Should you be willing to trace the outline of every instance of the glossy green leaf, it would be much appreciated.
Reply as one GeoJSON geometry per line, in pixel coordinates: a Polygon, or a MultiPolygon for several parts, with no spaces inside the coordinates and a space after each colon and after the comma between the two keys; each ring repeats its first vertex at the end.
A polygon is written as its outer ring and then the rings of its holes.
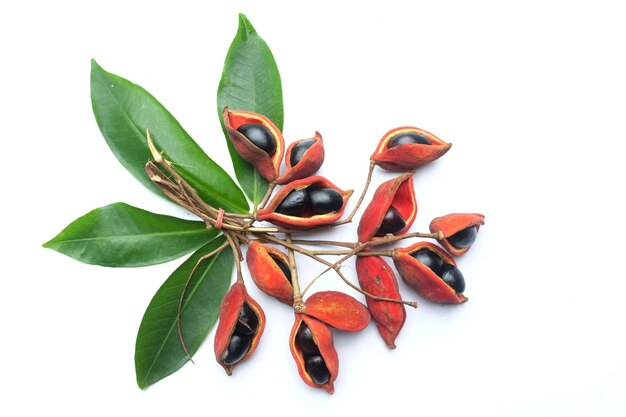
{"type": "MultiPolygon", "coordinates": [[[[219,236],[196,252],[177,269],[170,276],[159,289],[148,306],[141,323],[137,337],[135,355],[135,367],[138,386],[143,389],[180,369],[188,360],[180,342],[176,322],[179,299],[187,279],[200,257],[209,253],[225,242],[225,237],[219,236]]],[[[195,353],[217,320],[221,301],[228,290],[234,265],[234,257],[229,247],[219,253],[203,261],[195,272],[187,288],[182,307],[181,326],[185,342],[191,354],[195,353]]]]}
{"type": "Polygon", "coordinates": [[[115,203],[92,211],[74,221],[55,237],[42,245],[85,263],[113,267],[134,267],[158,264],[175,259],[195,250],[216,236],[217,229],[207,230],[203,222],[185,220],[169,216],[152,213],[123,203],[115,203]]]}
{"type": "Polygon", "coordinates": [[[162,195],[149,179],[145,171],[145,164],[151,157],[146,138],[146,129],[150,128],[150,133],[158,150],[163,152],[165,158],[173,162],[175,168],[198,192],[207,203],[230,212],[246,213],[249,207],[244,194],[224,170],[212,160],[205,153],[176,120],[154,97],[143,88],[105,70],[92,59],[91,80],[91,95],[93,111],[103,136],[114,154],[126,169],[146,186],[162,195]]]}
{"type": "MultiPolygon", "coordinates": [[[[221,121],[223,108],[228,107],[234,110],[244,110],[263,114],[275,123],[279,129],[283,129],[283,105],[281,79],[275,60],[269,48],[265,42],[258,34],[245,16],[240,13],[238,31],[227,54],[217,96],[218,115],[221,121]]],[[[268,187],[268,182],[258,174],[254,167],[239,156],[232,145],[224,129],[225,134],[237,178],[243,189],[255,206],[261,201],[268,187]]]]}

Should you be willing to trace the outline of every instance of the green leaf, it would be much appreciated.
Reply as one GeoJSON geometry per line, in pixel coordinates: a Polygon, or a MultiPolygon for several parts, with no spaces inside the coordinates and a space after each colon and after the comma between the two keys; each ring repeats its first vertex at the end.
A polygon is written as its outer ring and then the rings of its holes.
{"type": "Polygon", "coordinates": [[[217,96],[218,113],[226,138],[237,178],[243,189],[253,203],[255,208],[262,199],[268,187],[268,182],[258,174],[255,168],[239,156],[232,145],[224,128],[222,117],[222,110],[226,106],[234,110],[243,110],[263,114],[275,123],[279,129],[283,129],[283,105],[281,79],[275,60],[269,48],[265,42],[258,34],[245,16],[240,13],[238,31],[227,54],[217,96]]]}
{"type": "Polygon", "coordinates": [[[204,222],[190,221],[153,213],[122,203],[115,203],[92,211],[74,221],[55,237],[42,245],[85,263],[113,267],[134,267],[158,264],[178,258],[198,248],[216,236],[217,229],[206,229],[204,222]]]}
{"type": "MultiPolygon", "coordinates": [[[[170,276],[159,289],[147,308],[138,331],[135,354],[135,366],[138,386],[143,389],[180,369],[188,360],[180,341],[177,329],[177,313],[179,301],[186,281],[200,257],[209,253],[225,242],[225,237],[219,236],[196,252],[177,269],[170,276]]],[[[181,327],[185,342],[191,354],[195,353],[217,320],[221,301],[228,290],[234,264],[234,257],[229,247],[203,261],[195,272],[187,288],[182,307],[181,327]]]]}
{"type": "Polygon", "coordinates": [[[91,95],[93,111],[100,129],[111,150],[125,168],[143,184],[162,195],[158,188],[152,184],[145,171],[145,164],[151,157],[146,138],[146,129],[150,128],[150,133],[158,150],[163,152],[165,158],[173,162],[175,168],[198,192],[207,203],[230,212],[245,213],[249,207],[244,194],[223,169],[212,160],[205,153],[176,120],[154,97],[143,88],[105,70],[92,59],[91,78],[91,95]]]}

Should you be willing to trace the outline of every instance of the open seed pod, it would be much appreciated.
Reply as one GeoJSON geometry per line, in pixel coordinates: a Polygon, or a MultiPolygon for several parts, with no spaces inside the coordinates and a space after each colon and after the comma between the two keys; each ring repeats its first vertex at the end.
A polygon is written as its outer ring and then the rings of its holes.
{"type": "Polygon", "coordinates": [[[431,133],[415,127],[401,127],[390,130],[383,136],[371,158],[371,160],[384,169],[392,171],[404,171],[413,170],[441,157],[450,149],[451,144],[443,141],[431,133]]]}
{"type": "MultiPolygon", "coordinates": [[[[356,262],[356,267],[360,287],[365,291],[375,296],[399,300],[401,300],[401,296],[399,292],[397,279],[391,268],[383,258],[379,256],[358,256],[356,262]]],[[[389,301],[379,301],[366,297],[367,306],[372,317],[375,322],[379,333],[387,346],[391,349],[396,349],[395,340],[404,325],[406,317],[406,312],[403,304],[389,301]]]]}
{"type": "Polygon", "coordinates": [[[265,293],[276,298],[280,301],[288,305],[293,305],[293,300],[291,280],[291,272],[289,268],[289,260],[287,255],[274,247],[262,244],[256,241],[252,241],[249,245],[246,254],[246,261],[252,278],[259,289],[265,293]]]}
{"type": "Polygon", "coordinates": [[[326,390],[331,395],[334,391],[334,383],[338,374],[338,356],[334,346],[332,333],[329,327],[316,319],[303,314],[295,313],[295,321],[290,336],[290,349],[297,366],[298,371],[303,381],[309,386],[326,390]]]}
{"type": "Polygon", "coordinates": [[[225,106],[222,116],[225,128],[232,143],[239,155],[255,167],[260,174],[269,181],[277,179],[285,147],[282,133],[272,121],[263,115],[251,112],[238,110],[230,110],[225,106]]]}
{"type": "Polygon", "coordinates": [[[442,232],[443,239],[438,239],[439,243],[453,255],[458,256],[467,252],[476,239],[480,225],[484,224],[484,215],[475,213],[451,213],[432,220],[429,227],[432,233],[442,232]]]}
{"type": "Polygon", "coordinates": [[[412,173],[406,173],[395,178],[382,183],[377,189],[371,201],[363,213],[357,230],[359,242],[366,242],[376,236],[383,236],[387,234],[402,235],[406,233],[415,219],[417,212],[417,203],[415,197],[412,177],[412,173]]]}
{"type": "Polygon", "coordinates": [[[313,138],[299,140],[291,143],[287,149],[285,159],[286,170],[276,181],[278,184],[283,185],[295,180],[310,176],[317,172],[323,163],[325,154],[322,138],[318,131],[313,138]]]}
{"type": "Polygon", "coordinates": [[[222,300],[220,308],[219,324],[217,328],[214,343],[214,349],[217,362],[224,368],[227,374],[231,375],[234,367],[239,363],[247,359],[256,350],[264,329],[266,319],[263,311],[257,302],[248,295],[244,284],[236,282],[222,300]]]}
{"type": "Polygon", "coordinates": [[[465,287],[464,277],[458,269],[454,260],[441,247],[429,242],[419,242],[406,248],[398,248],[394,250],[393,257],[395,266],[403,280],[410,286],[422,297],[434,302],[449,304],[458,304],[468,301],[463,294],[465,287]]]}
{"type": "Polygon", "coordinates": [[[313,176],[294,181],[282,188],[278,192],[265,207],[257,212],[257,221],[268,221],[278,226],[301,229],[305,229],[332,223],[341,218],[347,202],[353,191],[349,190],[344,191],[322,176],[313,176]]]}
{"type": "Polygon", "coordinates": [[[305,310],[301,313],[315,318],[334,328],[344,331],[353,332],[361,331],[369,324],[371,317],[367,308],[361,303],[349,295],[338,291],[322,291],[312,294],[305,302],[305,310]]]}

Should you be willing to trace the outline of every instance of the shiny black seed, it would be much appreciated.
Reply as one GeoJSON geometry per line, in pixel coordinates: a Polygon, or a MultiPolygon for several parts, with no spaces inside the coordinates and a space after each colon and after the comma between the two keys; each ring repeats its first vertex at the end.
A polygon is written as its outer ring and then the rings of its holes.
{"type": "Polygon", "coordinates": [[[248,336],[253,335],[256,333],[258,326],[258,317],[254,311],[250,308],[248,304],[244,302],[243,306],[240,312],[237,324],[234,330],[235,334],[248,336]]]}
{"type": "Polygon", "coordinates": [[[439,275],[445,283],[451,287],[458,294],[462,294],[465,289],[465,283],[464,278],[460,270],[456,267],[450,264],[444,264],[441,270],[439,275]]]}
{"type": "Polygon", "coordinates": [[[305,357],[305,369],[307,373],[312,379],[316,384],[321,385],[326,384],[330,379],[330,373],[323,359],[320,355],[315,355],[311,356],[305,357]]]}
{"type": "Polygon", "coordinates": [[[402,133],[395,136],[389,140],[387,147],[389,148],[405,144],[418,144],[431,145],[431,141],[425,136],[421,134],[417,133],[402,133]]]}
{"type": "Polygon", "coordinates": [[[316,214],[326,214],[340,210],[344,202],[341,193],[334,189],[330,188],[309,188],[308,191],[311,210],[316,214]]]}
{"type": "Polygon", "coordinates": [[[311,331],[305,323],[303,322],[297,332],[296,339],[297,344],[304,355],[319,355],[319,350],[313,339],[313,336],[311,331]]]}
{"type": "Polygon", "coordinates": [[[236,129],[249,139],[253,144],[261,149],[271,156],[276,152],[276,141],[272,134],[264,125],[258,124],[245,124],[236,129]]]}
{"type": "Polygon", "coordinates": [[[287,215],[297,216],[303,214],[307,211],[309,204],[309,197],[306,189],[297,189],[290,192],[281,202],[276,209],[276,212],[287,215]]]}
{"type": "Polygon", "coordinates": [[[460,249],[470,247],[474,242],[476,238],[477,234],[477,230],[475,226],[470,226],[458,232],[447,238],[447,241],[453,246],[460,249]]]}
{"type": "Polygon", "coordinates": [[[240,361],[246,354],[249,350],[251,346],[252,341],[252,337],[248,336],[233,334],[231,338],[228,346],[222,357],[223,359],[223,363],[227,365],[233,365],[240,361]]]}
{"type": "Polygon", "coordinates": [[[293,147],[291,152],[290,159],[290,163],[292,167],[298,164],[302,158],[304,154],[315,142],[314,140],[305,140],[299,143],[293,147]]]}
{"type": "Polygon", "coordinates": [[[280,269],[284,274],[290,283],[292,278],[291,275],[291,271],[289,267],[282,259],[277,257],[271,256],[272,258],[280,269]]]}
{"type": "Polygon", "coordinates": [[[439,275],[443,262],[442,258],[438,254],[431,250],[426,248],[422,248],[412,254],[413,257],[426,266],[432,270],[435,274],[439,275]]]}
{"type": "Polygon", "coordinates": [[[399,232],[406,227],[406,223],[398,211],[392,206],[390,206],[375,236],[384,236],[387,234],[394,234],[399,232]]]}

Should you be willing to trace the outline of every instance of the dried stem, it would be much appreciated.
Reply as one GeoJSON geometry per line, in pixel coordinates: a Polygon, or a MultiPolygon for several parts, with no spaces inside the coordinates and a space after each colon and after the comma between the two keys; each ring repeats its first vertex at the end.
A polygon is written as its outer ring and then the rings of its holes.
{"type": "Polygon", "coordinates": [[[241,262],[244,260],[238,241],[232,236],[231,232],[225,231],[224,235],[227,239],[230,245],[234,255],[236,262],[235,261],[236,271],[237,276],[236,281],[239,283],[243,283],[243,278],[241,266],[241,262]]]}
{"type": "Polygon", "coordinates": [[[317,246],[323,245],[330,246],[335,246],[351,248],[357,247],[358,243],[346,242],[335,241],[317,240],[295,239],[291,242],[298,244],[317,246]]]}
{"type": "Polygon", "coordinates": [[[256,217],[256,212],[260,209],[264,208],[271,196],[273,192],[273,191],[277,185],[273,180],[272,182],[270,182],[267,190],[265,195],[257,207],[254,208],[254,217],[256,217]]]}
{"type": "Polygon", "coordinates": [[[214,250],[207,254],[199,258],[189,275],[186,281],[179,299],[178,307],[177,312],[177,330],[180,342],[186,354],[191,362],[195,364],[192,358],[184,339],[182,332],[181,323],[182,307],[184,298],[189,284],[195,272],[200,264],[205,260],[220,252],[229,245],[229,242],[225,242],[214,250]]]}
{"type": "Polygon", "coordinates": [[[345,219],[339,221],[333,224],[333,226],[336,226],[348,223],[350,223],[357,212],[359,208],[363,201],[368,189],[371,182],[373,172],[376,165],[374,161],[370,161],[370,164],[367,178],[366,183],[362,192],[355,206],[349,216],[345,219]]]}
{"type": "MultiPolygon", "coordinates": [[[[304,311],[304,304],[302,300],[302,294],[300,290],[298,273],[295,258],[294,250],[290,247],[288,250],[289,260],[289,266],[291,274],[291,281],[293,290],[293,307],[295,311],[299,313],[304,311]]],[[[286,238],[286,243],[292,246],[291,241],[291,235],[287,233],[286,238]]]]}

